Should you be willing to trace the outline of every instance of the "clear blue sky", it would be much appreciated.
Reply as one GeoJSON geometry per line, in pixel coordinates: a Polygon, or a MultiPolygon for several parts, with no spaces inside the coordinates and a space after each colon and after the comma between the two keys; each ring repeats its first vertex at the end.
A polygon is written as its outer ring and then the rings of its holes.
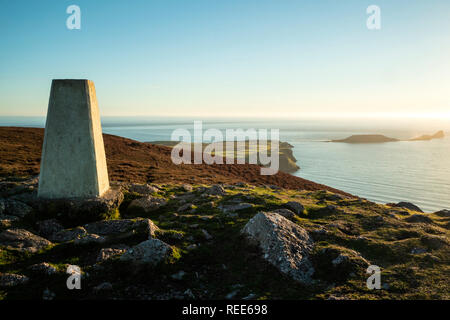
{"type": "Polygon", "coordinates": [[[389,113],[396,115],[409,114],[450,115],[450,1],[372,0],[313,1],[289,0],[167,0],[153,1],[147,0],[119,1],[115,0],[1,1],[0,11],[0,115],[46,115],[51,78],[87,78],[95,82],[102,115],[227,116],[300,116],[310,113],[330,114],[389,113]],[[382,28],[378,32],[366,29],[366,9],[371,3],[381,7],[382,28]],[[71,3],[81,7],[81,30],[67,30],[66,25],[66,9],[71,3]]]}

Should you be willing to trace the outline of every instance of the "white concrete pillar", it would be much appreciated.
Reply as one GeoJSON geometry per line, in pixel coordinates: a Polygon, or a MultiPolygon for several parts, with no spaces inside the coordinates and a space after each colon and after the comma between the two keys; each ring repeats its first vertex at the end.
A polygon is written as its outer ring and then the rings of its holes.
{"type": "Polygon", "coordinates": [[[38,197],[55,199],[60,198],[86,198],[102,196],[109,188],[109,183],[101,125],[94,84],[91,80],[67,80],[53,80],[50,95],[42,153],[38,197]]]}

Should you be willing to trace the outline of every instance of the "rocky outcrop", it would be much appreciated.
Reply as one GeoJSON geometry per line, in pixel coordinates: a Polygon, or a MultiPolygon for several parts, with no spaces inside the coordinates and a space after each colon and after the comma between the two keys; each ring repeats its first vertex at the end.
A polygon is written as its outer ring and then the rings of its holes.
{"type": "Polygon", "coordinates": [[[444,131],[441,130],[432,135],[423,135],[409,140],[412,141],[427,141],[435,139],[441,139],[445,137],[444,131]]]}
{"type": "Polygon", "coordinates": [[[9,229],[0,233],[0,245],[10,248],[33,253],[38,251],[52,244],[51,242],[26,230],[22,229],[9,229]]]}
{"type": "Polygon", "coordinates": [[[306,230],[276,213],[270,212],[260,212],[251,219],[249,221],[241,231],[244,236],[252,243],[258,245],[262,252],[263,258],[280,270],[283,273],[288,275],[298,282],[305,284],[311,284],[314,271],[309,255],[313,247],[313,241],[306,230]]]}
{"type": "Polygon", "coordinates": [[[406,218],[405,221],[412,223],[426,223],[428,224],[433,223],[433,220],[425,215],[416,214],[406,218]]]}
{"type": "Polygon", "coordinates": [[[147,264],[153,266],[158,264],[171,255],[173,251],[171,247],[167,244],[160,240],[156,239],[151,239],[146,241],[142,242],[128,250],[120,257],[120,260],[125,261],[131,262],[135,264],[147,264]]]}
{"type": "Polygon", "coordinates": [[[159,189],[155,187],[148,184],[130,184],[132,185],[128,188],[129,192],[136,193],[143,195],[148,195],[153,193],[157,193],[159,190],[159,189]]]}

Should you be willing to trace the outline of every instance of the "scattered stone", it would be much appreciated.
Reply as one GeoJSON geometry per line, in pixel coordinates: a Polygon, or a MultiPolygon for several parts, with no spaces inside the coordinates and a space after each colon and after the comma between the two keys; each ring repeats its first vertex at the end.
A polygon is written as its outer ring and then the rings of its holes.
{"type": "Polygon", "coordinates": [[[235,296],[239,293],[239,289],[236,289],[225,296],[225,299],[229,300],[235,298],[235,296]]]}
{"type": "Polygon", "coordinates": [[[224,188],[220,185],[213,185],[213,186],[207,189],[206,189],[205,193],[211,195],[215,195],[222,196],[226,194],[226,192],[224,188]]]}
{"type": "Polygon", "coordinates": [[[240,211],[251,208],[255,205],[248,203],[240,203],[238,204],[232,205],[228,205],[222,206],[220,207],[224,213],[232,213],[238,211],[240,211]]]}
{"type": "Polygon", "coordinates": [[[6,204],[4,199],[0,199],[0,216],[5,214],[6,212],[6,204]]]}
{"type": "Polygon", "coordinates": [[[214,238],[204,229],[201,230],[201,231],[206,240],[211,240],[214,238]]]}
{"type": "Polygon", "coordinates": [[[113,285],[109,282],[104,282],[95,287],[93,289],[94,292],[97,293],[104,291],[111,291],[113,289],[113,285]]]}
{"type": "Polygon", "coordinates": [[[199,224],[193,224],[189,225],[190,228],[195,229],[199,227],[199,224]]]}
{"type": "Polygon", "coordinates": [[[304,213],[304,207],[301,203],[294,201],[290,201],[285,204],[285,205],[288,209],[292,210],[295,214],[300,215],[304,213]]]}
{"type": "Polygon", "coordinates": [[[260,212],[251,219],[249,221],[241,231],[248,239],[250,242],[258,245],[262,251],[264,259],[276,267],[283,273],[287,274],[297,281],[306,284],[311,284],[314,269],[310,261],[309,256],[313,246],[313,241],[306,230],[276,213],[268,212],[260,212]]]}
{"type": "Polygon", "coordinates": [[[190,289],[187,289],[184,293],[184,295],[188,297],[188,298],[195,299],[195,295],[193,293],[190,289]]]}
{"type": "Polygon", "coordinates": [[[190,251],[195,249],[199,246],[196,244],[191,244],[187,246],[186,249],[190,251]]]}
{"type": "Polygon", "coordinates": [[[48,301],[53,300],[56,296],[56,294],[48,289],[47,287],[43,292],[43,297],[42,295],[43,300],[47,300],[48,301]]]}
{"type": "Polygon", "coordinates": [[[249,295],[241,299],[246,300],[256,300],[257,296],[256,294],[252,293],[249,294],[249,295]]]}
{"type": "Polygon", "coordinates": [[[427,250],[423,248],[414,248],[411,250],[411,254],[422,254],[427,252],[427,250]]]}
{"type": "Polygon", "coordinates": [[[178,208],[178,211],[181,212],[182,212],[195,209],[195,206],[191,203],[187,203],[178,208]]]}
{"type": "Polygon", "coordinates": [[[129,247],[124,245],[116,248],[102,248],[99,253],[97,257],[97,262],[102,262],[111,259],[120,255],[126,252],[129,247]]]}
{"type": "Polygon", "coordinates": [[[143,234],[149,238],[155,236],[155,231],[160,230],[150,219],[142,218],[137,218],[135,219],[107,220],[87,224],[83,227],[87,230],[87,232],[103,236],[111,236],[120,235],[124,236],[138,234],[143,234]]]}
{"type": "Polygon", "coordinates": [[[180,187],[186,192],[192,192],[193,188],[192,185],[188,184],[184,184],[180,187]]]}
{"type": "Polygon", "coordinates": [[[432,219],[426,216],[418,214],[415,214],[405,219],[405,221],[412,223],[432,223],[433,221],[432,219]]]}
{"type": "Polygon", "coordinates": [[[38,221],[37,224],[38,232],[42,237],[50,239],[57,233],[65,229],[64,228],[56,219],[47,219],[49,220],[38,221]]]}
{"type": "Polygon", "coordinates": [[[4,214],[14,216],[21,218],[22,218],[33,212],[33,208],[22,202],[14,200],[8,199],[6,200],[2,200],[3,205],[1,204],[0,203],[0,207],[4,206],[3,213],[4,214]]]}
{"type": "Polygon", "coordinates": [[[34,253],[52,244],[51,242],[26,230],[22,229],[8,229],[0,233],[0,245],[23,251],[34,253]]]}
{"type": "Polygon", "coordinates": [[[186,273],[185,272],[181,270],[181,271],[178,272],[178,273],[171,275],[171,279],[172,278],[176,280],[182,280],[186,273]]]}
{"type": "Polygon", "coordinates": [[[408,209],[412,211],[415,211],[423,213],[423,211],[417,206],[411,203],[407,202],[400,202],[396,204],[387,204],[388,206],[402,208],[408,209]]]}
{"type": "Polygon", "coordinates": [[[150,212],[154,211],[158,209],[167,204],[167,201],[161,198],[154,197],[150,195],[149,196],[137,199],[132,201],[129,206],[128,209],[136,209],[141,210],[147,213],[150,212]]]}
{"type": "Polygon", "coordinates": [[[291,210],[282,208],[283,209],[277,209],[272,211],[282,216],[287,219],[293,219],[295,217],[295,213],[292,211],[291,210]]]}
{"type": "Polygon", "coordinates": [[[12,287],[23,284],[27,283],[29,280],[29,278],[23,275],[6,273],[2,273],[4,274],[0,274],[0,287],[12,287]]]}
{"type": "Polygon", "coordinates": [[[87,235],[82,237],[74,240],[74,244],[81,245],[95,243],[102,243],[106,242],[106,238],[95,234],[89,234],[87,235]]]}
{"type": "Polygon", "coordinates": [[[57,273],[57,269],[49,263],[43,262],[42,263],[36,264],[30,266],[29,269],[33,272],[49,276],[57,273]]]}
{"type": "Polygon", "coordinates": [[[55,242],[65,242],[72,241],[78,239],[79,239],[88,235],[88,233],[85,228],[78,226],[78,227],[67,229],[62,230],[52,235],[49,239],[55,242]]]}
{"type": "Polygon", "coordinates": [[[132,184],[129,188],[129,192],[132,192],[137,193],[143,195],[148,195],[153,193],[157,193],[159,190],[159,189],[155,187],[148,184],[132,184]]]}
{"type": "Polygon", "coordinates": [[[130,261],[137,264],[144,264],[155,265],[162,261],[167,257],[172,254],[173,250],[169,245],[157,239],[152,239],[142,242],[128,250],[120,257],[120,260],[125,261],[130,261]]]}

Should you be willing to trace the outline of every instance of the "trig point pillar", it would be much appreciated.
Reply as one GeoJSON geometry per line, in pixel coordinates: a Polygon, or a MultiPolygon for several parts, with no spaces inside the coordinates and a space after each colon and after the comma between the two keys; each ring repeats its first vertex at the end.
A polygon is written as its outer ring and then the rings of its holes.
{"type": "Polygon", "coordinates": [[[56,199],[61,198],[88,198],[102,196],[109,188],[109,184],[104,145],[94,83],[89,80],[53,80],[50,95],[42,154],[38,196],[42,198],[56,199]]]}

